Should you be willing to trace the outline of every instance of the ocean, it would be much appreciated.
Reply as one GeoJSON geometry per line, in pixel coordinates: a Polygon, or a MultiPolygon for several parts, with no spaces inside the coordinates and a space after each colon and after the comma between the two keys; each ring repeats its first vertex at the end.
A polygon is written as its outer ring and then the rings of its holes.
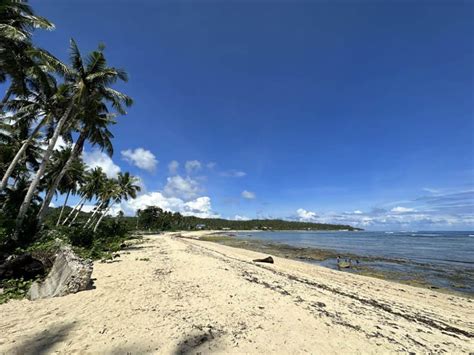
{"type": "MultiPolygon", "coordinates": [[[[243,232],[237,233],[237,238],[248,239],[258,239],[266,242],[279,243],[301,248],[311,248],[328,250],[343,254],[346,253],[371,258],[360,265],[377,272],[390,274],[394,278],[404,281],[415,279],[426,283],[435,288],[446,288],[467,293],[474,293],[474,232],[438,231],[365,232],[344,232],[284,231],[268,232],[243,232]]],[[[337,269],[337,263],[335,259],[329,259],[317,263],[323,266],[337,269]]],[[[350,272],[358,272],[356,268],[344,270],[350,272]]]]}

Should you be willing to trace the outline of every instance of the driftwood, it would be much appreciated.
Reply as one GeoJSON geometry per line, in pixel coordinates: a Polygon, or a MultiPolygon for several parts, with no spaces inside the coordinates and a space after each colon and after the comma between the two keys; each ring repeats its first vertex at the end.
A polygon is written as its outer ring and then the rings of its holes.
{"type": "Polygon", "coordinates": [[[270,256],[268,256],[268,257],[260,259],[254,259],[253,262],[256,262],[269,263],[273,264],[274,262],[273,258],[270,256]]]}
{"type": "Polygon", "coordinates": [[[84,260],[76,255],[72,249],[68,246],[61,246],[58,251],[52,268],[46,278],[40,282],[34,282],[31,286],[28,292],[28,298],[31,300],[61,296],[85,290],[91,287],[91,276],[93,268],[92,260],[84,260]]]}

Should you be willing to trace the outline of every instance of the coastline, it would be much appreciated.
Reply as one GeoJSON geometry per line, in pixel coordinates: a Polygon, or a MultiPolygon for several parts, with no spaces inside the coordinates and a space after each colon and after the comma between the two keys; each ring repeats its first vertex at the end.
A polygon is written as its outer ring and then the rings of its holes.
{"type": "Polygon", "coordinates": [[[0,306],[1,353],[49,352],[86,353],[108,352],[155,353],[219,352],[234,353],[301,353],[305,352],[336,353],[450,352],[473,352],[474,322],[474,303],[469,299],[373,278],[340,272],[298,261],[277,257],[274,264],[257,264],[250,260],[268,255],[195,239],[211,232],[193,232],[169,233],[147,237],[120,253],[120,258],[110,263],[95,263],[93,276],[96,280],[94,289],[63,297],[36,301],[14,300],[0,306]]]}
{"type": "MultiPolygon", "coordinates": [[[[255,251],[294,260],[302,261],[340,271],[387,280],[418,287],[426,288],[459,295],[470,298],[474,298],[473,290],[467,286],[474,276],[470,273],[463,273],[459,271],[455,273],[444,273],[440,282],[433,282],[430,278],[430,273],[441,271],[432,265],[405,259],[392,258],[374,255],[364,255],[310,246],[296,246],[270,240],[254,238],[236,238],[235,232],[243,234],[249,231],[211,231],[207,234],[200,230],[199,239],[233,247],[255,251]],[[339,257],[343,260],[352,260],[352,267],[346,268],[338,268],[337,258],[339,257]],[[384,263],[385,268],[373,267],[384,263]]],[[[283,231],[299,233],[301,231],[283,231]]]]}

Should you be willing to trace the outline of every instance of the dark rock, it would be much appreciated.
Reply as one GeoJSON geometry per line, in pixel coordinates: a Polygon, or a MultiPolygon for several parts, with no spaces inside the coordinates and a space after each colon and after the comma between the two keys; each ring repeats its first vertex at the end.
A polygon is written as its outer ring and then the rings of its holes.
{"type": "Polygon", "coordinates": [[[18,279],[22,278],[25,280],[31,280],[36,278],[36,277],[44,275],[45,271],[44,266],[41,261],[35,258],[30,254],[24,254],[17,256],[9,257],[0,267],[0,280],[14,279],[18,279]]]}
{"type": "Polygon", "coordinates": [[[274,262],[273,258],[270,256],[268,256],[268,257],[260,259],[255,259],[252,261],[256,262],[269,263],[273,264],[274,262]]]}

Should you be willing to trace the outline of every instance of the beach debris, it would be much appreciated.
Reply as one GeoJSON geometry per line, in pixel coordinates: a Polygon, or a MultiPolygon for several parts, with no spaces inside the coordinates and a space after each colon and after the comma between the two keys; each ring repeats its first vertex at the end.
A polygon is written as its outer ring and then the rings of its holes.
{"type": "Polygon", "coordinates": [[[44,275],[45,269],[43,263],[39,260],[33,257],[31,254],[28,253],[17,256],[12,256],[7,259],[4,263],[0,265],[0,280],[15,279],[33,280],[38,276],[44,275]]]}
{"type": "Polygon", "coordinates": [[[253,262],[256,262],[269,263],[273,264],[274,262],[273,258],[271,256],[267,256],[269,257],[258,259],[254,259],[253,262]]]}
{"type": "Polygon", "coordinates": [[[339,261],[338,264],[338,268],[351,268],[352,266],[351,262],[349,261],[339,261]]]}
{"type": "Polygon", "coordinates": [[[92,286],[91,277],[93,266],[91,260],[84,260],[76,255],[69,246],[64,245],[60,247],[56,254],[56,257],[52,268],[44,281],[32,283],[27,295],[30,300],[62,296],[88,289],[92,286]]]}
{"type": "Polygon", "coordinates": [[[337,260],[337,265],[339,269],[344,268],[351,268],[352,266],[352,259],[349,259],[341,260],[340,256],[337,256],[336,262],[337,260]]]}

